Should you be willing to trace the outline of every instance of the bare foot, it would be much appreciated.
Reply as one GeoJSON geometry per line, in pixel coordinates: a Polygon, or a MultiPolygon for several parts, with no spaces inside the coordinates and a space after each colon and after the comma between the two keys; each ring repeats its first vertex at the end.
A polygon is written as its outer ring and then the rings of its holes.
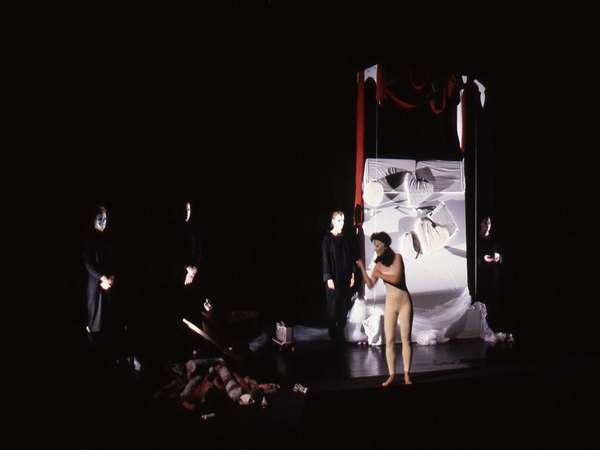
{"type": "Polygon", "coordinates": [[[381,387],[386,387],[390,386],[393,382],[395,377],[390,375],[386,381],[382,383],[381,387]]]}
{"type": "Polygon", "coordinates": [[[404,384],[409,385],[413,384],[412,383],[412,382],[409,375],[407,374],[405,374],[404,377],[404,384]]]}

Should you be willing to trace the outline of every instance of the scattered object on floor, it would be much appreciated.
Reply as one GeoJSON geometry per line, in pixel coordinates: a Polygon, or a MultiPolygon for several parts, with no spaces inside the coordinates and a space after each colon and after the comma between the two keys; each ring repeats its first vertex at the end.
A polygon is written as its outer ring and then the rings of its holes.
{"type": "Polygon", "coordinates": [[[276,334],[275,332],[276,340],[283,344],[293,344],[293,328],[287,325],[282,321],[276,323],[276,334]]]}
{"type": "Polygon", "coordinates": [[[219,398],[218,402],[230,400],[235,404],[245,406],[254,404],[266,396],[278,392],[280,385],[273,383],[266,383],[260,384],[250,376],[243,376],[231,369],[223,358],[200,358],[187,361],[185,364],[171,364],[168,371],[173,378],[153,396],[158,399],[163,399],[175,402],[182,408],[188,411],[195,411],[212,406],[212,402],[219,398]]]}
{"type": "Polygon", "coordinates": [[[307,394],[308,390],[308,388],[299,383],[298,383],[294,385],[293,390],[294,392],[298,392],[303,394],[307,394]]]}

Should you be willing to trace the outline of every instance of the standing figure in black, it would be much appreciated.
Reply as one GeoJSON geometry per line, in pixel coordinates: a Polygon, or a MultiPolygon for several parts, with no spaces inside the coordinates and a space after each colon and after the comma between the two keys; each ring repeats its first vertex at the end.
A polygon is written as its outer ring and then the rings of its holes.
{"type": "Polygon", "coordinates": [[[337,342],[343,342],[347,315],[350,307],[352,290],[354,283],[354,256],[349,240],[343,235],[344,213],[338,210],[333,212],[331,216],[331,229],[324,237],[322,241],[322,257],[323,279],[325,283],[329,332],[331,339],[337,342]]]}
{"type": "Polygon", "coordinates": [[[488,323],[494,332],[507,326],[501,306],[500,264],[502,263],[502,256],[500,252],[500,246],[497,237],[497,230],[493,229],[491,217],[487,216],[480,223],[479,239],[480,255],[478,259],[478,264],[480,269],[478,283],[477,293],[479,301],[486,304],[488,323]]]}
{"type": "Polygon", "coordinates": [[[174,263],[174,280],[180,295],[180,302],[179,309],[181,314],[190,314],[195,315],[199,314],[203,305],[203,294],[205,294],[205,267],[203,267],[203,252],[199,229],[197,225],[192,219],[192,211],[191,202],[185,202],[184,218],[178,226],[175,248],[174,263]]]}
{"type": "Polygon", "coordinates": [[[100,206],[96,209],[92,230],[84,243],[83,254],[83,261],[87,274],[86,298],[87,316],[86,330],[90,337],[93,344],[103,353],[112,358],[116,356],[116,341],[121,325],[114,301],[115,272],[112,241],[110,235],[106,230],[108,218],[107,210],[104,206],[100,206]]]}

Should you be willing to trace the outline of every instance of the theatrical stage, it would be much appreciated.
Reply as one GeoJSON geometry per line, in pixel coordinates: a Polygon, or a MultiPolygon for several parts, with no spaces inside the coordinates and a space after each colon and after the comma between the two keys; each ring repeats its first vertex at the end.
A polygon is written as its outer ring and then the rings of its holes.
{"type": "MultiPolygon", "coordinates": [[[[240,133],[238,154],[248,154],[253,164],[233,158],[224,166],[221,153],[212,166],[197,155],[198,163],[189,165],[185,191],[200,199],[198,213],[207,245],[206,274],[200,260],[198,273],[207,276],[210,295],[225,315],[220,326],[205,322],[204,293],[193,300],[194,317],[173,314],[178,299],[168,281],[174,265],[171,238],[184,216],[166,212],[176,209],[178,192],[161,203],[150,195],[140,204],[121,199],[117,185],[109,221],[114,217],[115,247],[122,252],[116,293],[128,307],[127,339],[119,343],[125,358],[109,360],[99,357],[77,312],[84,298],[75,222],[91,227],[91,221],[68,208],[71,225],[56,239],[59,257],[70,270],[54,293],[57,307],[66,312],[69,345],[75,347],[64,366],[54,367],[62,383],[43,387],[57,393],[61,403],[44,401],[41,410],[31,410],[31,422],[47,424],[56,442],[70,448],[277,448],[281,449],[456,448],[589,448],[597,439],[598,370],[589,345],[594,328],[580,324],[597,320],[589,312],[577,259],[554,259],[555,246],[566,255],[571,247],[587,248],[566,238],[557,242],[555,233],[570,231],[540,224],[532,213],[571,204],[573,192],[561,189],[559,199],[528,191],[547,184],[518,179],[521,148],[516,141],[502,149],[505,166],[497,165],[497,141],[490,132],[495,114],[513,112],[513,99],[503,101],[499,84],[485,86],[475,74],[441,70],[430,72],[379,63],[352,73],[348,83],[355,91],[356,114],[339,117],[345,135],[357,135],[338,148],[334,131],[328,146],[308,135],[294,147],[294,167],[281,163],[282,144],[292,144],[286,128],[271,143],[273,156],[246,153],[246,134],[240,133]],[[407,289],[412,297],[412,385],[403,385],[400,328],[396,329],[396,382],[384,389],[381,384],[388,375],[383,321],[388,288],[381,281],[369,289],[357,274],[342,343],[331,342],[325,322],[325,285],[318,247],[329,228],[333,208],[345,210],[346,235],[357,241],[357,255],[372,275],[378,256],[369,236],[382,231],[391,236],[391,250],[402,256],[407,289]],[[270,390],[253,396],[254,403],[243,405],[219,388],[190,406],[180,394],[192,383],[187,361],[222,357],[226,367],[251,383],[270,384],[270,390]],[[274,342],[276,322],[284,319],[293,331],[293,342],[284,348],[274,342]],[[198,188],[196,167],[207,167],[204,189],[198,188]],[[543,253],[536,252],[535,232],[544,236],[543,253]],[[497,184],[506,189],[504,194],[493,195],[497,184]],[[184,317],[208,337],[183,322],[184,317]],[[67,252],[62,241],[73,243],[67,252]],[[306,147],[318,149],[307,156],[306,147]]],[[[322,128],[329,129],[330,112],[324,110],[322,128]]],[[[350,92],[343,85],[338,100],[350,92]]]]}
{"type": "MultiPolygon", "coordinates": [[[[254,350],[245,356],[241,371],[260,381],[280,384],[278,392],[266,396],[267,404],[237,405],[225,399],[190,412],[169,401],[155,398],[159,378],[151,370],[136,372],[123,367],[101,368],[88,358],[81,374],[96,389],[86,392],[87,407],[73,421],[73,438],[80,435],[87,423],[100,423],[112,432],[95,438],[97,447],[120,447],[152,445],[158,448],[260,448],[283,445],[288,448],[380,448],[399,439],[415,448],[552,448],[570,443],[574,448],[589,439],[594,416],[586,411],[599,400],[593,356],[561,353],[544,356],[520,345],[490,344],[481,339],[453,340],[444,344],[413,347],[413,385],[403,385],[400,379],[389,388],[379,387],[387,374],[384,347],[365,347],[350,343],[339,345],[328,340],[326,329],[298,325],[295,349],[282,350],[264,335],[252,343],[254,350]],[[293,389],[298,382],[307,388],[306,394],[293,389]]],[[[175,367],[175,361],[166,359],[155,367],[163,375],[175,367]]]]}

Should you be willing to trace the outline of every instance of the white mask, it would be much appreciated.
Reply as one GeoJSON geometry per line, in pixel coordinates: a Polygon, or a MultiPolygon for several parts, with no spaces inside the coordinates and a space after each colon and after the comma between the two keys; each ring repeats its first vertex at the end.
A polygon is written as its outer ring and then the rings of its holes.
{"type": "Polygon", "coordinates": [[[95,229],[99,231],[103,231],[106,227],[107,223],[107,216],[106,212],[101,212],[96,215],[94,222],[94,225],[95,229]]]}
{"type": "Polygon", "coordinates": [[[333,230],[335,233],[339,233],[343,230],[344,222],[344,216],[339,216],[339,215],[332,219],[332,224],[333,230]]]}

